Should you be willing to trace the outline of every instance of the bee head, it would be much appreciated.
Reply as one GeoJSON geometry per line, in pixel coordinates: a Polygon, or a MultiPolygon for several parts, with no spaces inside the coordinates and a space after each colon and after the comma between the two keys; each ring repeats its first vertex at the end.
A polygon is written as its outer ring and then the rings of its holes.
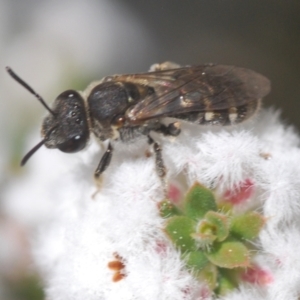
{"type": "Polygon", "coordinates": [[[42,135],[45,140],[45,146],[48,148],[57,148],[63,152],[71,153],[79,151],[85,147],[89,137],[89,130],[83,97],[77,92],[73,90],[67,90],[59,95],[56,99],[53,106],[52,111],[44,120],[42,127],[42,135]]]}
{"type": "Polygon", "coordinates": [[[6,69],[13,79],[14,79],[35,96],[48,111],[49,115],[44,120],[42,126],[42,133],[43,139],[27,153],[21,161],[21,165],[24,165],[33,154],[44,144],[47,148],[57,148],[64,152],[71,153],[79,151],[84,148],[89,138],[89,129],[86,110],[82,96],[77,92],[73,90],[68,90],[60,94],[55,100],[52,108],[50,108],[39,94],[38,94],[25,82],[8,67],[6,69]]]}

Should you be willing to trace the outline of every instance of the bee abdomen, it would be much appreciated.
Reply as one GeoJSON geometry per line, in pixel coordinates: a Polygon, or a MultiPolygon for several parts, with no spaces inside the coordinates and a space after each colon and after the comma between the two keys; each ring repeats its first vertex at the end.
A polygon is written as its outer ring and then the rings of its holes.
{"type": "Polygon", "coordinates": [[[260,100],[256,100],[237,107],[231,107],[227,109],[217,110],[210,110],[199,112],[191,112],[183,114],[179,114],[173,117],[183,120],[201,125],[221,125],[219,126],[234,125],[240,123],[248,119],[256,113],[260,106],[260,100]]]}

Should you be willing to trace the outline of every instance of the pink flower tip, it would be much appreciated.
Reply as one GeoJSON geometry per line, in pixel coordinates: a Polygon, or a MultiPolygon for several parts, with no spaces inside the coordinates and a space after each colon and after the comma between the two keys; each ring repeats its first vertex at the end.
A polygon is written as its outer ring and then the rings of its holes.
{"type": "Polygon", "coordinates": [[[245,281],[253,284],[266,285],[272,283],[274,280],[272,273],[258,266],[253,266],[252,268],[248,268],[242,273],[241,278],[245,281]]]}
{"type": "Polygon", "coordinates": [[[238,184],[231,190],[227,190],[224,195],[224,197],[225,201],[229,202],[233,205],[239,205],[245,203],[254,193],[255,189],[254,182],[250,179],[248,178],[238,184]]]}
{"type": "Polygon", "coordinates": [[[178,204],[182,197],[182,192],[179,188],[179,187],[174,184],[171,183],[169,186],[167,193],[168,199],[174,204],[178,204]]]}

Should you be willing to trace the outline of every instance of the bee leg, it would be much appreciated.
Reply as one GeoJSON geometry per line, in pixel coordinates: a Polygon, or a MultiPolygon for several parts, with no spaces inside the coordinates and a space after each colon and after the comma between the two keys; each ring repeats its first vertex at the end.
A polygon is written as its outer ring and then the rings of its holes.
{"type": "Polygon", "coordinates": [[[93,200],[100,190],[102,185],[102,179],[101,174],[106,170],[110,163],[112,156],[113,149],[110,142],[106,151],[102,157],[94,173],[95,184],[96,184],[97,189],[92,195],[93,200]]]}
{"type": "Polygon", "coordinates": [[[179,135],[181,131],[180,126],[180,122],[176,121],[176,122],[171,123],[168,125],[161,124],[159,125],[161,126],[154,130],[167,136],[177,136],[179,135]]]}
{"type": "Polygon", "coordinates": [[[167,193],[167,189],[166,178],[165,179],[166,173],[166,168],[163,161],[162,154],[162,149],[158,143],[154,141],[150,135],[148,135],[148,143],[153,145],[153,148],[155,156],[155,164],[157,173],[161,180],[162,180],[164,191],[165,195],[167,193]]]}
{"type": "Polygon", "coordinates": [[[102,157],[96,170],[95,169],[94,177],[96,181],[98,186],[100,187],[101,186],[101,182],[100,175],[106,170],[110,163],[112,157],[113,149],[111,145],[111,143],[110,142],[106,151],[102,157]]]}

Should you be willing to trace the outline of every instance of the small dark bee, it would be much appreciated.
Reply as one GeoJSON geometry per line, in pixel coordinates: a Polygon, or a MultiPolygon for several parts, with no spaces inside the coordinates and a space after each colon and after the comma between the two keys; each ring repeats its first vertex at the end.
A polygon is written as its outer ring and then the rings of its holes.
{"type": "MultiPolygon", "coordinates": [[[[9,68],[6,68],[9,74],[36,97],[49,112],[42,124],[42,140],[22,158],[21,166],[25,164],[30,157],[43,145],[49,148],[57,148],[63,152],[72,153],[82,150],[86,146],[91,132],[101,141],[112,140],[131,141],[141,136],[147,136],[149,144],[153,144],[158,175],[163,178],[165,174],[160,145],[151,138],[151,132],[156,132],[171,136],[177,136],[180,132],[180,120],[202,125],[232,125],[242,122],[252,116],[260,106],[261,98],[267,95],[270,90],[270,81],[265,77],[251,70],[232,66],[211,64],[181,67],[173,63],[166,62],[162,64],[154,65],[148,73],[109,76],[104,78],[100,81],[91,83],[89,87],[83,92],[72,90],[65,91],[58,96],[51,109],[35,91],[9,68]],[[166,117],[176,119],[168,124],[163,123],[166,117]]],[[[111,160],[113,149],[110,141],[108,147],[101,159],[95,173],[96,179],[107,168],[111,160]]]]}

